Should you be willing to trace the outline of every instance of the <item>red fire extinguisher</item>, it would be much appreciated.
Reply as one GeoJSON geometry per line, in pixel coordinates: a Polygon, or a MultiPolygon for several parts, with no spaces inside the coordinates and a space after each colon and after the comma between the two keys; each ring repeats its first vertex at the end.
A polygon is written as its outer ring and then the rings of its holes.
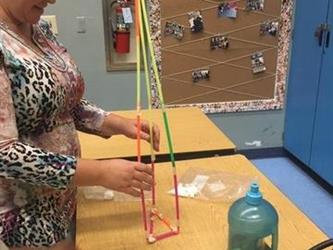
{"type": "Polygon", "coordinates": [[[115,25],[113,22],[112,26],[112,30],[114,43],[114,48],[117,53],[122,53],[120,54],[129,53],[130,49],[130,23],[126,22],[124,16],[124,11],[126,11],[130,10],[130,7],[129,0],[116,0],[111,3],[111,10],[115,3],[118,6],[114,7],[115,13],[115,25]]]}

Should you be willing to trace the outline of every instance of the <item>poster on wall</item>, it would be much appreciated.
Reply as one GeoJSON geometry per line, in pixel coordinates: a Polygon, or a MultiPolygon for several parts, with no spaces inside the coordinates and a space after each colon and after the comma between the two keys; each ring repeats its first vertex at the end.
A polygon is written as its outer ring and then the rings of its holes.
{"type": "MultiPolygon", "coordinates": [[[[231,1],[225,0],[215,1],[193,0],[150,0],[151,11],[150,16],[157,61],[159,65],[161,80],[165,104],[169,107],[197,106],[207,113],[232,112],[279,109],[283,108],[290,41],[290,36],[293,2],[281,0],[239,0],[231,1]]],[[[156,85],[153,78],[153,107],[158,108],[160,104],[156,89],[156,85]]]]}

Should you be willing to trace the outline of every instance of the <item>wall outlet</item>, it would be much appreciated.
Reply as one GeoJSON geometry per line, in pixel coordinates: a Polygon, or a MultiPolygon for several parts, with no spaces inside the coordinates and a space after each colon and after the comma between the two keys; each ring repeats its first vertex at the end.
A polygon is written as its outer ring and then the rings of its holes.
{"type": "Polygon", "coordinates": [[[56,35],[58,35],[58,29],[56,20],[56,16],[54,15],[45,15],[40,17],[42,18],[42,19],[48,22],[52,32],[56,35]]]}

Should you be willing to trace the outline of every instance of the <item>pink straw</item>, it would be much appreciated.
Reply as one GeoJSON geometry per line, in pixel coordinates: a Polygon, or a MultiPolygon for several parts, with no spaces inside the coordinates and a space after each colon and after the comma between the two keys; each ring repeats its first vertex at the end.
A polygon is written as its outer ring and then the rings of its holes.
{"type": "Polygon", "coordinates": [[[169,232],[164,233],[154,236],[156,239],[156,240],[160,240],[165,239],[167,238],[178,234],[178,232],[171,231],[169,232]]]}

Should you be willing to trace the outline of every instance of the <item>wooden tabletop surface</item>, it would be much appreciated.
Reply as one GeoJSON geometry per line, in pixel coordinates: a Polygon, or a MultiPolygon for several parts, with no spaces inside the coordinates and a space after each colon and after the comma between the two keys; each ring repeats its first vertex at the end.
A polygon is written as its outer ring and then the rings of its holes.
{"type": "MultiPolygon", "coordinates": [[[[176,159],[180,160],[183,157],[191,158],[206,157],[217,155],[231,154],[234,153],[236,147],[232,141],[199,109],[190,107],[191,108],[181,108],[167,109],[168,118],[174,146],[174,151],[176,155],[176,159]]],[[[80,132],[79,135],[82,151],[82,157],[89,159],[118,158],[136,157],[136,141],[122,136],[114,136],[109,139],[105,139],[92,135],[87,134],[80,132]]],[[[161,110],[154,109],[152,112],[152,120],[159,125],[161,132],[160,152],[156,152],[157,156],[167,156],[168,160],[169,151],[164,127],[162,114],[161,110]]],[[[150,155],[150,148],[148,142],[142,142],[142,155],[146,156],[150,155]]],[[[136,111],[120,111],[115,113],[127,117],[136,118],[136,111]]],[[[149,119],[147,110],[142,110],[142,119],[149,119]]]]}
{"type": "MultiPolygon", "coordinates": [[[[79,193],[77,216],[77,232],[76,239],[78,250],[105,250],[126,249],[131,250],[140,249],[164,249],[219,250],[227,249],[228,230],[227,215],[231,202],[215,202],[184,198],[180,198],[180,221],[181,231],[179,235],[149,245],[146,241],[142,222],[140,202],[130,201],[123,202],[107,201],[86,200],[83,195],[79,193]]],[[[177,162],[177,171],[180,178],[190,167],[211,170],[219,170],[225,173],[240,175],[246,174],[252,178],[257,178],[264,196],[276,209],[279,215],[279,250],[305,250],[316,244],[329,238],[282,193],[242,155],[234,155],[232,156],[216,157],[191,160],[177,162]]],[[[165,192],[172,188],[170,163],[159,163],[156,168],[157,184],[157,207],[168,216],[170,220],[174,222],[174,214],[173,197],[165,192]]]]}

